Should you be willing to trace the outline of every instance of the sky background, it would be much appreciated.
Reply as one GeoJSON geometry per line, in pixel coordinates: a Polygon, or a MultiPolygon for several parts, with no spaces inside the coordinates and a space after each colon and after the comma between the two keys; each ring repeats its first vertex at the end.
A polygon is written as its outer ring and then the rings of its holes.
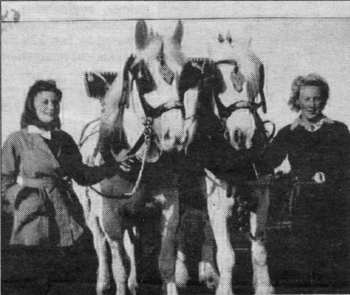
{"type": "Polygon", "coordinates": [[[55,79],[63,94],[61,117],[63,129],[72,135],[76,142],[85,123],[97,117],[100,111],[99,102],[87,97],[83,79],[85,71],[120,71],[121,66],[134,49],[134,34],[136,19],[159,19],[146,22],[161,34],[172,34],[178,19],[182,19],[185,31],[182,47],[187,56],[194,57],[207,56],[208,43],[220,33],[226,34],[229,29],[234,38],[252,38],[252,49],[264,63],[266,72],[265,91],[268,107],[268,113],[265,117],[276,123],[278,129],[291,122],[296,116],[287,106],[292,81],[296,76],[316,72],[325,77],[329,83],[331,89],[330,100],[325,110],[325,114],[350,126],[350,2],[176,2],[11,2],[1,2],[2,14],[8,9],[17,9],[21,15],[20,23],[2,25],[1,46],[1,93],[2,143],[10,133],[19,129],[20,118],[28,88],[38,79],[55,79]]]}

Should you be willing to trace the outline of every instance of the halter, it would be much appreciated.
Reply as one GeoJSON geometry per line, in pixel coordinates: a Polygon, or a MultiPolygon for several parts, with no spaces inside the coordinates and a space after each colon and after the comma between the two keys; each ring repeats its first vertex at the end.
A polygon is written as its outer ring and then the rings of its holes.
{"type": "MultiPolygon", "coordinates": [[[[125,193],[121,196],[107,195],[99,191],[92,186],[89,187],[102,197],[115,199],[128,198],[134,194],[140,185],[144,168],[146,161],[146,156],[151,143],[154,132],[153,127],[154,119],[158,118],[165,112],[175,109],[180,109],[184,117],[185,115],[185,111],[183,103],[181,100],[169,101],[155,108],[148,104],[145,98],[145,94],[153,91],[156,86],[154,81],[148,69],[146,68],[144,60],[142,60],[135,64],[135,56],[131,55],[126,62],[123,73],[123,85],[122,96],[119,105],[120,113],[124,112],[124,108],[129,106],[129,99],[130,89],[135,81],[138,91],[141,104],[146,117],[146,118],[143,124],[145,126],[143,132],[129,152],[126,154],[127,158],[133,157],[145,143],[146,147],[143,155],[141,168],[134,186],[131,192],[125,193]],[[132,79],[130,83],[129,74],[132,74],[132,79]]],[[[159,72],[166,83],[172,85],[175,75],[166,62],[162,47],[161,51],[157,57],[157,61],[159,62],[159,72]]],[[[98,151],[96,148],[93,157],[93,158],[97,156],[98,151]]],[[[85,138],[81,145],[85,142],[85,138]]]]}

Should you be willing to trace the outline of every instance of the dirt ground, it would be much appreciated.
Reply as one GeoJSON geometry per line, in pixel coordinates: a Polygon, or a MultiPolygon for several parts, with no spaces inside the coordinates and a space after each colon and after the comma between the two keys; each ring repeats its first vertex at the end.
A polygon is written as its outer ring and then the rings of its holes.
{"type": "MultiPolygon", "coordinates": [[[[9,223],[3,220],[2,225],[2,249],[1,268],[2,278],[1,295],[36,295],[47,294],[54,295],[58,294],[67,295],[73,294],[78,295],[95,295],[97,260],[93,247],[91,234],[87,231],[76,247],[65,251],[52,252],[36,248],[11,247],[6,244],[9,234],[9,223]]],[[[277,294],[330,294],[350,294],[348,269],[339,272],[343,275],[337,277],[333,282],[323,286],[315,284],[311,287],[309,279],[303,271],[303,267],[297,257],[293,256],[292,237],[287,231],[280,231],[269,234],[267,245],[269,253],[269,265],[271,278],[277,294]]],[[[161,294],[161,284],[157,267],[157,259],[159,234],[148,229],[157,227],[148,223],[143,230],[143,238],[140,242],[138,258],[139,280],[139,295],[161,294]]],[[[198,273],[197,269],[201,251],[200,246],[204,235],[198,229],[200,225],[195,223],[199,221],[192,220],[193,227],[188,231],[186,243],[190,246],[187,254],[189,271],[191,279],[186,289],[180,291],[180,295],[194,295],[199,294],[204,295],[215,294],[214,290],[207,289],[205,285],[198,282],[198,273]]],[[[250,242],[242,236],[235,236],[233,240],[236,251],[236,266],[234,270],[233,286],[235,294],[252,294],[252,274],[250,249],[250,242]]],[[[109,294],[113,294],[113,283],[112,290],[109,294]]]]}

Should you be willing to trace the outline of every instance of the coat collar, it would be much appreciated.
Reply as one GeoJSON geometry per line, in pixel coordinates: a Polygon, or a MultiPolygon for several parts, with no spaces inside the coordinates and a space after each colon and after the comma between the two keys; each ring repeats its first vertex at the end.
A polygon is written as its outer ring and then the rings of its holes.
{"type": "Polygon", "coordinates": [[[321,128],[323,125],[324,124],[333,124],[334,122],[333,120],[325,116],[323,116],[323,118],[317,122],[316,123],[312,123],[307,120],[300,115],[300,116],[295,119],[295,120],[291,125],[290,129],[293,130],[299,125],[305,128],[306,130],[310,132],[314,132],[321,128]]]}
{"type": "Polygon", "coordinates": [[[43,138],[51,140],[51,131],[47,131],[42,129],[39,129],[37,126],[33,125],[28,125],[27,130],[29,134],[34,134],[32,133],[40,134],[43,138]]]}

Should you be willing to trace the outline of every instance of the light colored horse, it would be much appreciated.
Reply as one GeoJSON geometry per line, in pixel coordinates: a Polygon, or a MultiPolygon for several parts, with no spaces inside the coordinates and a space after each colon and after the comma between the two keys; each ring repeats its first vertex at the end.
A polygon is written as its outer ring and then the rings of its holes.
{"type": "Polygon", "coordinates": [[[170,295],[177,295],[175,272],[181,275],[182,263],[176,259],[175,236],[179,220],[178,177],[177,167],[181,159],[179,155],[191,141],[196,124],[195,105],[198,95],[195,89],[191,91],[192,85],[179,90],[180,81],[182,70],[187,61],[181,52],[181,42],[183,34],[183,24],[179,22],[172,37],[166,38],[149,31],[144,21],[138,21],[135,32],[136,53],[128,59],[121,73],[108,90],[104,99],[102,118],[91,123],[83,132],[81,150],[85,162],[93,166],[98,165],[102,160],[109,161],[124,161],[134,155],[142,161],[140,172],[131,181],[117,175],[94,186],[84,188],[75,184],[75,189],[83,206],[88,227],[93,232],[94,244],[98,259],[97,294],[104,294],[110,289],[111,269],[116,286],[116,295],[137,294],[137,277],[135,251],[135,241],[137,237],[137,225],[147,204],[151,202],[159,204],[162,211],[161,222],[161,246],[159,258],[159,269],[163,282],[163,293],[170,295]],[[109,257],[109,250],[111,254],[111,264],[109,257]]]}
{"type": "MultiPolygon", "coordinates": [[[[261,105],[266,113],[266,105],[263,91],[264,75],[263,64],[250,48],[250,42],[244,43],[235,43],[229,35],[225,38],[219,34],[218,43],[210,48],[210,59],[199,59],[194,61],[203,72],[203,87],[199,101],[201,118],[198,123],[198,140],[193,144],[199,146],[193,150],[195,155],[205,169],[205,176],[203,180],[203,193],[207,198],[207,206],[210,222],[217,247],[216,262],[214,252],[214,245],[210,243],[211,237],[207,237],[202,253],[205,258],[199,263],[199,277],[201,281],[207,282],[208,287],[216,285],[216,295],[233,295],[232,275],[235,264],[235,255],[230,238],[230,227],[229,222],[235,208],[240,210],[242,219],[248,218],[248,227],[240,228],[251,240],[253,272],[253,284],[256,294],[271,294],[275,292],[271,284],[267,264],[267,254],[264,242],[265,231],[267,224],[269,201],[269,193],[268,186],[264,184],[260,174],[253,160],[258,159],[259,151],[269,140],[263,122],[258,114],[258,109],[261,105]],[[252,208],[248,208],[249,203],[253,204],[252,208]],[[255,101],[260,97],[260,102],[255,101]],[[203,153],[203,157],[197,155],[203,153]]],[[[182,260],[186,260],[185,254],[181,252],[182,260]]]]}

